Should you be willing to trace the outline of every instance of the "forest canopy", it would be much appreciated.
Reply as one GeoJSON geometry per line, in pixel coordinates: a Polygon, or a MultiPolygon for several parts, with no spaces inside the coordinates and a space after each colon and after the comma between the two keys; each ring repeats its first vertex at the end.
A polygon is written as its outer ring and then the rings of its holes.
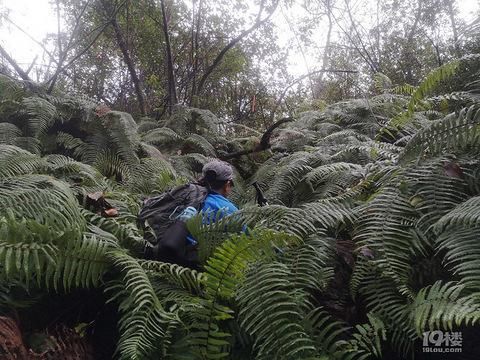
{"type": "Polygon", "coordinates": [[[321,0],[298,3],[293,1],[57,0],[50,3],[56,30],[39,39],[16,22],[13,9],[0,7],[0,28],[22,33],[42,51],[26,65],[7,41],[0,41],[0,359],[439,359],[475,359],[479,357],[480,285],[480,20],[463,18],[460,0],[321,0]],[[137,217],[147,200],[200,178],[204,164],[219,158],[232,165],[235,185],[229,199],[241,209],[233,215],[205,222],[202,212],[186,221],[187,232],[198,242],[198,268],[151,258],[145,254],[156,232],[137,217]],[[267,201],[257,201],[254,183],[267,201]]]}

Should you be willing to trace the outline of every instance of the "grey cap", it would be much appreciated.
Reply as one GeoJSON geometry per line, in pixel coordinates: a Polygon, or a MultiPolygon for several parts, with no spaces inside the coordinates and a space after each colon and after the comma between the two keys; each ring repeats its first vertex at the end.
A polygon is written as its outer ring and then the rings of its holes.
{"type": "Polygon", "coordinates": [[[233,170],[231,166],[226,162],[219,160],[214,160],[209,162],[203,166],[202,173],[203,177],[206,177],[207,171],[211,171],[215,172],[216,176],[215,180],[225,181],[229,180],[233,180],[233,170]]]}

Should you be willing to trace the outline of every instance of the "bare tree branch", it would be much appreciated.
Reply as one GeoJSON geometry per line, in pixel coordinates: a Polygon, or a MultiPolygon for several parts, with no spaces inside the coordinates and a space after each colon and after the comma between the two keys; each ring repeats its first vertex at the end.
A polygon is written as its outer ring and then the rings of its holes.
{"type": "Polygon", "coordinates": [[[28,69],[24,72],[28,75],[34,66],[38,58],[38,55],[36,55],[32,61],[28,68],[28,69]]]}
{"type": "Polygon", "coordinates": [[[35,43],[40,46],[49,57],[52,61],[56,62],[55,57],[45,46],[44,44],[37,40],[27,32],[6,16],[3,18],[25,35],[31,40],[35,43]]]}
{"type": "MultiPolygon", "coordinates": [[[[85,12],[91,0],[87,0],[81,10],[80,14],[76,17],[75,24],[71,33],[67,44],[62,52],[60,37],[60,24],[58,24],[58,34],[59,60],[57,64],[57,68],[54,74],[49,81],[50,83],[49,87],[47,91],[48,93],[52,92],[57,80],[59,73],[63,71],[62,66],[67,57],[68,53],[71,48],[73,40],[76,34],[81,18],[85,12]]],[[[59,4],[57,0],[58,14],[59,12],[59,4]]]]}
{"type": "Polygon", "coordinates": [[[358,73],[358,71],[354,70],[327,69],[322,69],[320,70],[314,71],[303,75],[299,77],[285,87],[280,96],[277,100],[272,111],[270,117],[270,119],[272,122],[276,112],[280,106],[286,95],[289,89],[293,88],[292,87],[300,82],[306,78],[316,74],[321,74],[326,72],[333,73],[358,73]]]}
{"type": "Polygon", "coordinates": [[[35,91],[37,88],[33,81],[32,81],[28,75],[16,62],[0,44],[0,53],[14,69],[18,74],[21,78],[21,79],[25,81],[30,90],[35,91]]]}
{"type": "Polygon", "coordinates": [[[254,31],[259,27],[266,23],[271,17],[275,11],[279,4],[279,0],[275,1],[273,8],[268,15],[263,19],[260,18],[264,9],[264,0],[262,0],[258,14],[256,20],[252,26],[242,32],[236,37],[231,40],[219,53],[216,57],[213,62],[205,71],[199,82],[196,93],[198,95],[202,91],[206,81],[216,67],[220,64],[224,57],[226,53],[244,38],[254,31]]]}
{"type": "MultiPolygon", "coordinates": [[[[56,72],[60,73],[61,72],[70,66],[79,58],[85,54],[95,43],[102,34],[107,27],[111,25],[111,18],[104,23],[96,28],[98,31],[97,33],[89,43],[71,59],[65,65],[58,67],[56,72]]],[[[126,4],[127,0],[124,0],[115,10],[112,15],[112,17],[116,16],[118,12],[122,7],[126,4]]],[[[49,84],[57,75],[54,74],[54,75],[44,83],[49,84]]]]}

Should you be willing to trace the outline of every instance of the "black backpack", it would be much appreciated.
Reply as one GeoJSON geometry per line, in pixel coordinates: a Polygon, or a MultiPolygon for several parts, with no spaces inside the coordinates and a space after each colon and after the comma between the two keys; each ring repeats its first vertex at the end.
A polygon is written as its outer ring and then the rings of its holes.
{"type": "Polygon", "coordinates": [[[200,211],[208,192],[207,188],[197,183],[189,183],[191,184],[182,185],[160,195],[146,200],[138,216],[139,225],[144,231],[147,242],[145,249],[145,258],[180,264],[181,266],[196,267],[197,263],[197,247],[191,245],[187,246],[186,238],[188,234],[188,230],[184,221],[177,220],[178,215],[182,213],[185,208],[191,206],[200,211]],[[153,235],[148,233],[147,226],[153,231],[153,235]]]}

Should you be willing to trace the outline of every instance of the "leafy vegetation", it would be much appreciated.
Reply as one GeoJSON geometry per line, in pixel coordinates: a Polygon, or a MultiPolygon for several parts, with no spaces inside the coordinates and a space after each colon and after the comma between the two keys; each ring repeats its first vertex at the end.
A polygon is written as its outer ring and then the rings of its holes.
{"type": "MultiPolygon", "coordinates": [[[[89,356],[129,359],[253,359],[399,359],[421,357],[423,333],[431,330],[462,331],[464,337],[463,358],[479,356],[473,340],[479,331],[480,311],[479,214],[480,200],[480,103],[474,100],[475,88],[463,89],[463,95],[437,92],[467,62],[472,77],[479,70],[478,57],[470,56],[436,70],[408,96],[398,94],[400,89],[387,89],[379,96],[336,103],[322,110],[302,112],[287,126],[275,131],[270,150],[233,159],[238,174],[233,201],[241,205],[240,213],[207,226],[195,217],[187,225],[200,244],[201,271],[143,259],[146,231],[135,220],[144,198],[197,177],[206,161],[254,146],[260,138],[243,138],[209,111],[179,106],[172,116],[160,121],[144,117],[139,120],[86,98],[58,93],[31,92],[20,83],[0,76],[0,309],[20,324],[25,334],[38,334],[59,325],[75,328],[89,356]],[[251,182],[256,180],[270,203],[266,207],[256,207],[251,182]],[[113,218],[108,209],[118,210],[113,218]]],[[[30,352],[55,351],[51,344],[41,349],[18,341],[16,346],[0,345],[0,352],[13,356],[30,352]]],[[[0,339],[20,332],[9,319],[0,325],[0,339]]]]}

